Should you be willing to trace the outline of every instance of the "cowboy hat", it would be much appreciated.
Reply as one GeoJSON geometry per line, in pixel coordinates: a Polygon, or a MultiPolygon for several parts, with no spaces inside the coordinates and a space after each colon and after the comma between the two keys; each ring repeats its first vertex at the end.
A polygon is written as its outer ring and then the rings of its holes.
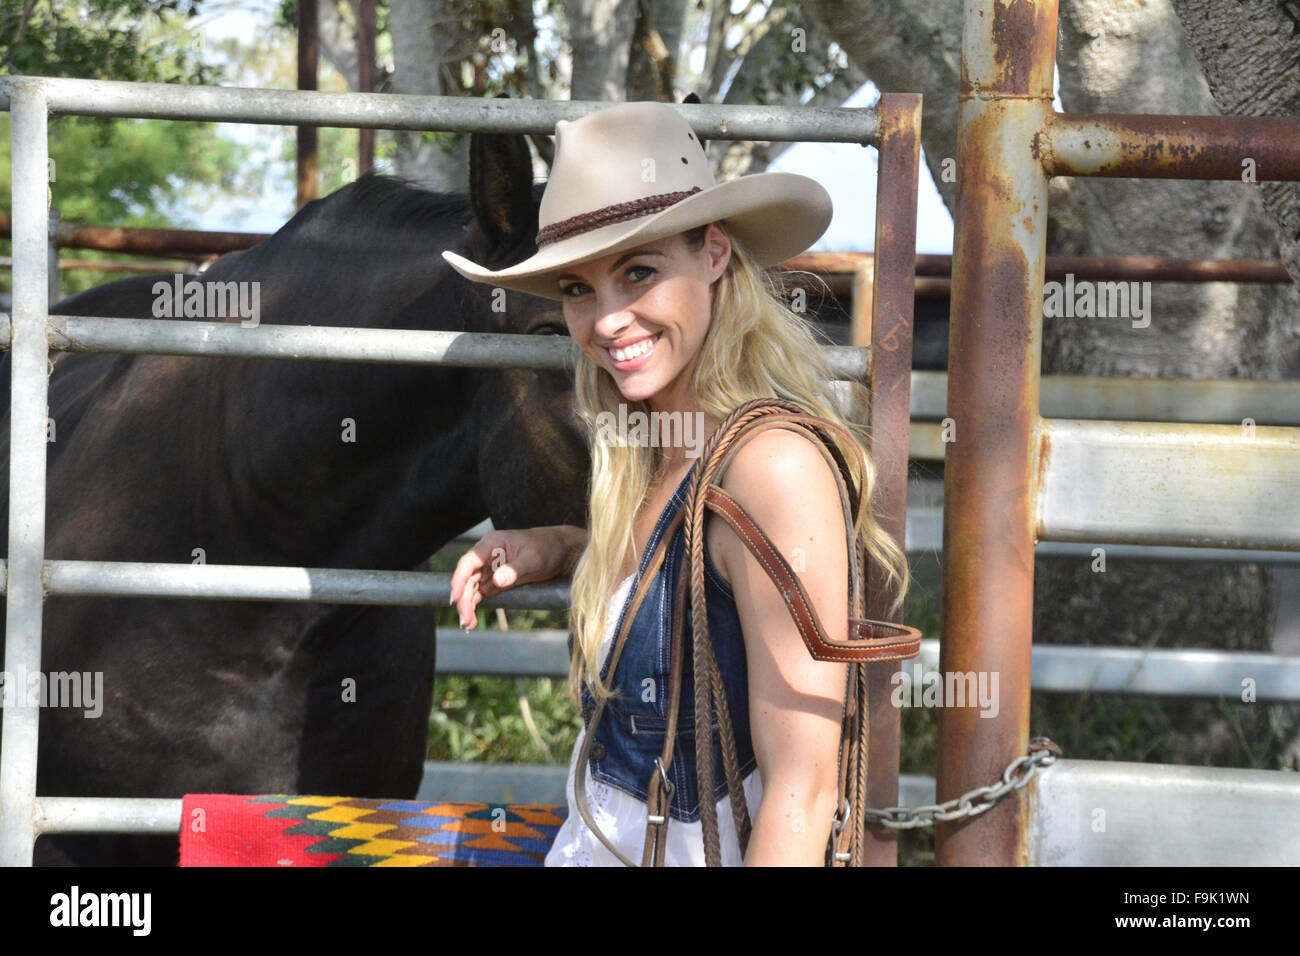
{"type": "Polygon", "coordinates": [[[557,276],[564,268],[720,220],[765,269],[806,251],[825,231],[833,214],[830,196],[816,180],[793,173],[759,173],[716,184],[702,146],[691,126],[671,104],[640,100],[599,110],[577,120],[557,122],[554,164],[539,207],[538,253],[516,265],[492,271],[448,250],[441,255],[468,279],[562,301],[557,276]]]}

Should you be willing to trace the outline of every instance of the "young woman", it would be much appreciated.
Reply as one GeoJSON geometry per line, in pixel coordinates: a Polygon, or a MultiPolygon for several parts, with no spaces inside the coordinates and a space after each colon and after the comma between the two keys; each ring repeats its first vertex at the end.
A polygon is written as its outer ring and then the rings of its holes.
{"type": "MultiPolygon", "coordinates": [[[[567,526],[491,532],[459,560],[450,593],[464,627],[472,627],[478,603],[512,586],[571,573],[573,642],[569,689],[589,729],[595,700],[607,703],[583,777],[596,834],[576,811],[575,777],[586,729],[573,750],[568,789],[569,815],[546,860],[547,865],[608,865],[641,860],[647,820],[646,789],[664,742],[673,596],[685,581],[684,533],[678,528],[633,617],[614,673],[606,672],[610,647],[657,544],[682,505],[703,441],[734,409],[754,398],[779,397],[866,436],[840,415],[818,339],[762,271],[808,249],[830,223],[830,198],[819,184],[803,176],[769,172],[715,185],[701,145],[684,119],[668,104],[641,102],[615,106],[557,126],[556,159],[539,211],[538,253],[518,266],[492,272],[450,252],[447,261],[469,278],[560,300],[568,330],[581,349],[575,380],[576,408],[590,431],[593,467],[587,531],[567,526]],[[609,422],[635,420],[634,412],[661,412],[682,425],[677,446],[610,435],[609,422]],[[505,562],[491,568],[493,549],[503,549],[505,562]]],[[[709,627],[731,717],[752,829],[743,860],[723,779],[715,788],[724,865],[822,865],[835,812],[836,760],[845,689],[845,664],[814,661],[769,576],[729,526],[715,519],[705,523],[706,587],[709,627]]],[[[792,564],[830,638],[846,640],[848,559],[843,511],[835,476],[805,431],[775,427],[753,434],[735,453],[719,481],[792,564]]],[[[674,783],[665,864],[700,865],[704,860],[695,775],[691,654],[685,652],[677,744],[667,775],[674,783]]],[[[909,582],[905,557],[867,511],[861,532],[866,554],[886,568],[899,607],[909,582]]],[[[869,465],[855,482],[870,501],[874,476],[869,465]]]]}

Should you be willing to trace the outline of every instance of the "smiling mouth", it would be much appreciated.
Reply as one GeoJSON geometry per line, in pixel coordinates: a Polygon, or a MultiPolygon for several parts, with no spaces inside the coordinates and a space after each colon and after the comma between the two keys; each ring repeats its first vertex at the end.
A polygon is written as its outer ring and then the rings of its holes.
{"type": "Polygon", "coordinates": [[[659,333],[650,338],[644,339],[624,349],[617,350],[613,349],[607,349],[615,364],[623,364],[642,357],[652,351],[663,333],[659,333]]]}

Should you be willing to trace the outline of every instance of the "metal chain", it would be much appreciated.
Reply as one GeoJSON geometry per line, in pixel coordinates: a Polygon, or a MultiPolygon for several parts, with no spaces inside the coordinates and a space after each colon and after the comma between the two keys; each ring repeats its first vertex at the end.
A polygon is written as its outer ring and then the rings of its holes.
{"type": "Polygon", "coordinates": [[[915,808],[891,807],[881,810],[865,809],[864,814],[868,823],[881,825],[893,829],[910,829],[979,814],[991,808],[1000,799],[1012,790],[1023,788],[1041,767],[1050,766],[1062,753],[1061,748],[1047,737],[1036,737],[1029,742],[1028,754],[1017,757],[1003,771],[1001,783],[978,787],[957,798],[938,804],[920,806],[915,808]],[[1027,768],[1020,776],[1015,776],[1022,767],[1027,768]]]}

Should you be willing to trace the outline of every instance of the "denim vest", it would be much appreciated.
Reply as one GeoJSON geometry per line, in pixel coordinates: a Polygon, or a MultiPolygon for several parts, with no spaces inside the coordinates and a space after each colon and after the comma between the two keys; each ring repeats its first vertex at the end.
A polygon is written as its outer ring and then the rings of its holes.
{"type": "MultiPolygon", "coordinates": [[[[687,588],[684,607],[685,627],[677,737],[669,774],[675,790],[670,807],[670,818],[691,823],[700,818],[695,765],[693,656],[691,608],[684,525],[679,527],[631,625],[611,684],[616,696],[607,702],[592,745],[590,776],[646,801],[647,786],[664,746],[669,688],[673,606],[676,586],[687,588]]],[[[742,780],[757,766],[749,728],[747,666],[743,635],[732,591],[705,551],[705,590],[709,631],[730,712],[742,780]]],[[[700,465],[697,461],[666,505],[647,544],[613,634],[615,641],[652,555],[670,523],[684,505],[690,479],[700,465]]],[[[715,802],[728,794],[716,723],[713,736],[715,802]]],[[[582,695],[584,723],[589,729],[595,703],[585,686],[582,695]]],[[[608,656],[601,677],[608,682],[608,656]]]]}

